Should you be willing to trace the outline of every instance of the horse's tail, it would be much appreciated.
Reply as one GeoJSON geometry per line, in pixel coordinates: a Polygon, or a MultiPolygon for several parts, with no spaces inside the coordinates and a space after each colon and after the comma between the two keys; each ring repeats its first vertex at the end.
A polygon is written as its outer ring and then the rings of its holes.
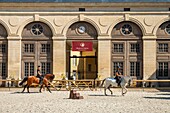
{"type": "Polygon", "coordinates": [[[104,82],[106,79],[106,78],[101,82],[103,83],[99,86],[102,87],[104,83],[104,82]]]}
{"type": "Polygon", "coordinates": [[[28,80],[28,76],[26,76],[19,84],[20,86],[25,82],[28,80]]]}

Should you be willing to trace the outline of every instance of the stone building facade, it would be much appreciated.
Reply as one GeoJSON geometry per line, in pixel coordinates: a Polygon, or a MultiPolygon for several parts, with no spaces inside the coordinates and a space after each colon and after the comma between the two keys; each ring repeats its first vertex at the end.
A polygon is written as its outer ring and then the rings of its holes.
{"type": "Polygon", "coordinates": [[[169,10],[170,2],[162,3],[164,2],[140,2],[142,3],[134,2],[122,2],[114,3],[116,2],[107,3],[109,2],[93,3],[61,3],[54,2],[44,3],[28,2],[30,3],[20,2],[0,2],[0,68],[1,78],[5,79],[11,77],[16,79],[20,79],[29,75],[36,75],[36,70],[38,65],[41,65],[43,73],[53,73],[56,75],[56,79],[60,79],[61,74],[67,75],[71,79],[72,74],[76,73],[77,79],[96,79],[99,75],[103,78],[113,76],[118,65],[121,66],[121,70],[124,75],[130,75],[137,79],[170,79],[170,12],[169,10]],[[72,43],[77,41],[82,42],[93,42],[93,51],[72,51],[72,43]]]}

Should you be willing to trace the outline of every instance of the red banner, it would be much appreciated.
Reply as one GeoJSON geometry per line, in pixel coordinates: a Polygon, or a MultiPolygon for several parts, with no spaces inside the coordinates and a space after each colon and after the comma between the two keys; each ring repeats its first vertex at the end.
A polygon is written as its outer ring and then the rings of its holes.
{"type": "Polygon", "coordinates": [[[73,41],[72,44],[72,51],[93,51],[93,42],[87,42],[77,41],[73,41]]]}

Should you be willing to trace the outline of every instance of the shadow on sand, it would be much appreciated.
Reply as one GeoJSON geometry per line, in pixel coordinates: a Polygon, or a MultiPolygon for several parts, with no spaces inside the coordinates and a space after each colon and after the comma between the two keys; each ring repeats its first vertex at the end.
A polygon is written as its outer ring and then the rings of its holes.
{"type": "Polygon", "coordinates": [[[31,93],[25,92],[13,92],[9,94],[32,94],[39,93],[42,94],[39,92],[29,92],[31,93]]]}
{"type": "Polygon", "coordinates": [[[93,96],[97,97],[97,96],[102,97],[106,96],[105,97],[109,96],[114,97],[120,97],[122,95],[106,95],[108,96],[101,94],[91,94],[87,96],[93,96]]]}
{"type": "Polygon", "coordinates": [[[166,100],[170,100],[170,97],[145,97],[143,98],[150,99],[159,99],[166,100]]]}

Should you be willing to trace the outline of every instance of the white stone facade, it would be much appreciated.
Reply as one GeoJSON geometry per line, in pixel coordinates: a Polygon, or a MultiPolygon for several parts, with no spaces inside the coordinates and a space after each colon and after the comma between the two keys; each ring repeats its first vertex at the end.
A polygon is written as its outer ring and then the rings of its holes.
{"type": "Polygon", "coordinates": [[[112,38],[111,33],[114,27],[118,24],[126,21],[131,22],[137,25],[141,29],[142,33],[142,70],[142,79],[148,79],[152,76],[153,79],[156,79],[157,59],[157,31],[160,25],[170,20],[170,14],[168,5],[169,3],[125,3],[110,3],[90,3],[92,4],[84,3],[23,3],[0,3],[0,10],[1,8],[0,17],[0,23],[4,26],[6,30],[8,35],[7,39],[8,43],[7,74],[8,76],[12,76],[16,79],[21,78],[22,70],[21,66],[22,57],[21,53],[22,35],[23,30],[26,25],[32,22],[41,22],[46,24],[51,29],[53,36],[52,35],[53,47],[53,73],[58,76],[62,73],[64,74],[67,72],[66,67],[66,51],[67,31],[72,24],[82,21],[91,24],[96,30],[98,34],[97,40],[98,42],[98,52],[97,56],[98,60],[98,74],[101,74],[103,79],[104,78],[112,75],[112,42],[112,38]],[[86,11],[78,11],[78,7],[82,7],[86,9],[86,11]],[[131,11],[123,11],[124,7],[129,7],[131,11]]]}

